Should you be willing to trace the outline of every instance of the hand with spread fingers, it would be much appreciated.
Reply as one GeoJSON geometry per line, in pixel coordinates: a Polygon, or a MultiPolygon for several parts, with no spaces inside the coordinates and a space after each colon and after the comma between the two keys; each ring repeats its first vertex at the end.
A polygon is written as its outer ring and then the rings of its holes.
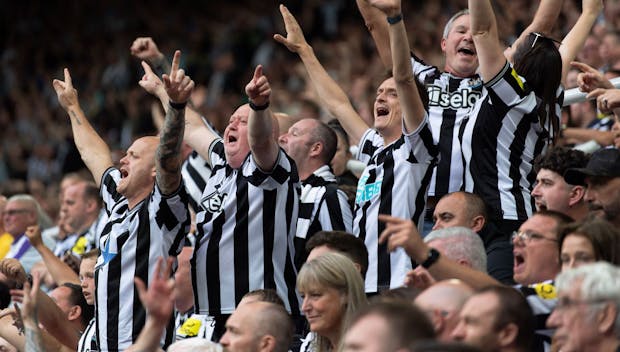
{"type": "Polygon", "coordinates": [[[194,87],[194,83],[189,76],[185,75],[185,71],[179,68],[180,64],[181,53],[178,49],[174,55],[171,67],[171,70],[169,74],[164,74],[162,78],[165,90],[171,102],[180,104],[185,103],[189,100],[192,91],[194,87]]]}
{"type": "Polygon", "coordinates": [[[285,29],[287,33],[286,37],[276,33],[273,37],[276,41],[284,45],[292,52],[299,53],[299,50],[304,47],[308,47],[308,43],[307,43],[302,30],[299,24],[295,18],[290,12],[286,6],[280,5],[279,9],[283,18],[285,26],[285,29]]]}
{"type": "Polygon", "coordinates": [[[154,276],[149,284],[148,290],[142,280],[138,278],[135,279],[135,284],[141,301],[148,315],[160,322],[166,323],[172,313],[174,306],[174,290],[175,284],[174,280],[171,276],[172,270],[173,258],[168,258],[165,267],[163,267],[164,261],[162,257],[158,258],[154,272],[154,276]]]}
{"type": "Polygon", "coordinates": [[[436,281],[428,271],[421,266],[419,266],[414,269],[407,272],[404,283],[404,285],[408,287],[412,287],[416,288],[420,290],[424,290],[433,285],[436,281]]]}

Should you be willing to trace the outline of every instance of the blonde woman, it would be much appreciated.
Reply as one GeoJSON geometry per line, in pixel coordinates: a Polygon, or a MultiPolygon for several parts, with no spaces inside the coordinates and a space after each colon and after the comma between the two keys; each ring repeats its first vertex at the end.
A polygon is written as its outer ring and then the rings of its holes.
{"type": "Polygon", "coordinates": [[[358,309],[367,305],[362,277],[350,259],[340,253],[328,253],[305,263],[297,276],[297,288],[303,298],[302,310],[310,326],[310,332],[300,348],[302,352],[314,351],[319,352],[338,350],[343,333],[351,318],[358,309]]]}

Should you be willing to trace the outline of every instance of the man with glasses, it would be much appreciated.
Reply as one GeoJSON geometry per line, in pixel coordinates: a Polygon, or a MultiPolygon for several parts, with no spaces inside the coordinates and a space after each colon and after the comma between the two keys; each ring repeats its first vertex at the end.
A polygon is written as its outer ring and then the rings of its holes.
{"type": "Polygon", "coordinates": [[[590,351],[605,352],[620,351],[620,340],[619,336],[620,328],[619,314],[620,304],[620,268],[604,262],[600,262],[582,266],[562,272],[557,278],[556,285],[558,292],[558,302],[547,322],[548,326],[556,329],[554,337],[558,350],[571,352],[576,351],[585,352],[590,351]]]}
{"type": "MultiPolygon", "coordinates": [[[[25,194],[19,194],[8,199],[3,215],[5,230],[14,238],[9,251],[4,258],[14,258],[19,260],[28,274],[35,263],[41,261],[41,258],[37,251],[33,248],[25,234],[27,227],[38,224],[38,220],[39,206],[37,202],[32,196],[25,194]]],[[[44,244],[48,247],[53,246],[53,241],[49,238],[44,238],[44,244]]]]}

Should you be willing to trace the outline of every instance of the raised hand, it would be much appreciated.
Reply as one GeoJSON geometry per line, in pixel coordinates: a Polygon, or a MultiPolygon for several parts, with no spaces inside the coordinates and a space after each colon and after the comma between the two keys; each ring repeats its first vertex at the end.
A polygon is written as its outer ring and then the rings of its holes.
{"type": "Polygon", "coordinates": [[[425,255],[428,251],[427,247],[420,236],[415,225],[411,220],[399,218],[383,214],[378,215],[379,221],[385,222],[386,226],[384,230],[380,235],[379,240],[379,244],[386,243],[389,251],[393,251],[400,247],[404,249],[414,260],[425,255]]]}
{"type": "Polygon", "coordinates": [[[135,284],[139,294],[139,298],[148,314],[159,322],[167,322],[174,308],[174,291],[175,283],[173,278],[171,277],[173,258],[168,258],[165,268],[162,268],[164,260],[160,257],[158,259],[152,279],[147,290],[143,281],[136,277],[135,284]]]}
{"type": "Polygon", "coordinates": [[[286,38],[279,34],[275,34],[273,37],[276,41],[284,45],[292,52],[298,53],[301,48],[308,45],[304,36],[301,28],[299,24],[295,18],[284,5],[280,5],[280,11],[284,21],[285,27],[287,34],[286,38]]]}
{"type": "Polygon", "coordinates": [[[166,94],[163,82],[161,80],[153,71],[148,63],[142,60],[141,64],[145,72],[142,78],[138,83],[143,89],[149,93],[158,97],[162,97],[162,94],[166,94]]]}
{"type": "Polygon", "coordinates": [[[7,258],[0,260],[0,272],[8,278],[12,280],[19,285],[23,284],[27,279],[27,275],[24,269],[19,260],[12,258],[7,258]]]}
{"type": "Polygon", "coordinates": [[[28,226],[25,233],[26,236],[29,240],[32,246],[36,248],[42,245],[43,243],[41,233],[41,231],[38,225],[34,225],[32,226],[28,226]]]}
{"type": "Polygon", "coordinates": [[[414,269],[407,272],[404,283],[408,287],[412,287],[416,288],[420,290],[424,290],[433,285],[436,281],[432,276],[426,269],[421,266],[419,266],[414,269]]]}
{"type": "Polygon", "coordinates": [[[368,0],[368,3],[372,6],[378,9],[383,12],[386,16],[390,17],[395,16],[401,13],[401,0],[368,0]]]}
{"type": "Polygon", "coordinates": [[[71,76],[68,69],[66,67],[64,70],[64,81],[56,79],[53,80],[53,87],[56,92],[60,105],[67,111],[71,108],[79,105],[78,101],[78,97],[77,90],[73,88],[71,76]]]}
{"type": "Polygon", "coordinates": [[[140,59],[149,61],[162,58],[163,54],[159,50],[154,40],[150,37],[139,37],[135,39],[130,48],[131,55],[132,55],[140,59]]]}
{"type": "Polygon", "coordinates": [[[581,71],[578,75],[577,81],[578,81],[579,88],[582,92],[586,92],[588,93],[598,88],[614,88],[611,84],[603,75],[603,74],[594,68],[584,63],[573,61],[571,63],[571,67],[579,69],[581,71]]]}
{"type": "Polygon", "coordinates": [[[181,53],[178,49],[174,55],[172,63],[171,70],[169,75],[164,74],[162,77],[164,83],[164,87],[172,103],[185,103],[190,98],[194,85],[194,83],[189,76],[186,76],[184,70],[179,68],[181,53]]]}
{"type": "Polygon", "coordinates": [[[255,70],[253,77],[250,82],[246,85],[245,90],[246,93],[252,103],[257,106],[262,106],[268,103],[270,98],[271,90],[267,77],[263,75],[263,70],[262,65],[258,65],[255,70]]]}

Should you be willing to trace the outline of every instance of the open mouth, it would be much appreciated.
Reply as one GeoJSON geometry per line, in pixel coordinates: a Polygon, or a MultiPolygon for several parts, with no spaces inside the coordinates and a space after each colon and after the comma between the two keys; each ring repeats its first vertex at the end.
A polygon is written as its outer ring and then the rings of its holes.
{"type": "Polygon", "coordinates": [[[547,210],[547,208],[546,204],[538,202],[535,202],[535,204],[537,208],[537,209],[542,210],[547,210]]]}
{"type": "Polygon", "coordinates": [[[238,139],[234,136],[229,136],[228,139],[228,143],[233,143],[237,142],[238,139]]]}
{"type": "Polygon", "coordinates": [[[389,114],[389,109],[388,109],[384,107],[378,107],[376,110],[377,117],[378,116],[385,116],[389,114]]]}
{"type": "Polygon", "coordinates": [[[517,268],[523,265],[525,261],[522,255],[520,254],[516,254],[515,252],[514,257],[514,268],[517,268]]]}
{"type": "Polygon", "coordinates": [[[124,169],[122,169],[120,170],[121,174],[121,178],[124,178],[128,176],[128,172],[124,169]]]}
{"type": "Polygon", "coordinates": [[[476,52],[475,51],[471,49],[466,47],[461,47],[463,48],[460,48],[456,51],[459,53],[472,56],[476,54],[476,52]]]}

